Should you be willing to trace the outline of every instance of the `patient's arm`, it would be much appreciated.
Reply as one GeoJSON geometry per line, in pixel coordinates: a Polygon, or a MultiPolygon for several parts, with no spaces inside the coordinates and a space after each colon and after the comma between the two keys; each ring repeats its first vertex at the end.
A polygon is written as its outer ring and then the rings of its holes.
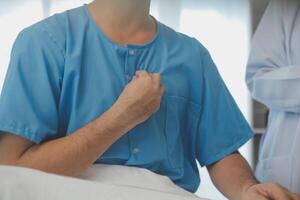
{"type": "Polygon", "coordinates": [[[242,191],[246,187],[256,184],[257,182],[251,171],[250,167],[247,163],[239,153],[235,153],[210,166],[208,166],[208,170],[210,174],[212,180],[216,186],[224,195],[230,199],[242,199],[241,197],[242,193],[238,194],[237,191],[242,191]]]}
{"type": "Polygon", "coordinates": [[[286,189],[275,183],[269,184],[258,184],[258,182],[255,178],[252,172],[250,167],[245,159],[238,153],[235,153],[208,167],[209,172],[212,180],[216,186],[225,196],[231,200],[270,200],[268,199],[277,200],[299,200],[300,197],[287,191],[286,189]]]}
{"type": "Polygon", "coordinates": [[[163,88],[160,83],[160,75],[151,75],[145,72],[139,72],[137,77],[133,81],[127,85],[114,106],[95,120],[75,132],[69,136],[42,143],[38,145],[20,137],[7,133],[2,133],[0,143],[0,164],[12,165],[33,168],[48,172],[72,176],[79,175],[92,164],[119,138],[135,126],[149,118],[155,112],[159,109],[161,97],[163,93],[163,88]]]}
{"type": "Polygon", "coordinates": [[[36,145],[29,141],[18,136],[6,133],[2,133],[0,144],[0,163],[3,164],[12,165],[37,169],[48,172],[71,176],[75,176],[78,175],[92,164],[111,144],[123,134],[126,130],[118,126],[109,111],[98,119],[75,132],[75,133],[69,136],[46,142],[40,145],[36,145]]]}

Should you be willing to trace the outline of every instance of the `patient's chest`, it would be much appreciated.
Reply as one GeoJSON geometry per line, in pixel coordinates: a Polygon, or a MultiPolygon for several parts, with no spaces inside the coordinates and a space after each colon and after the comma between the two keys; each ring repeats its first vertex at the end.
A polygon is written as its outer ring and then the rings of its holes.
{"type": "Polygon", "coordinates": [[[107,49],[96,54],[90,54],[86,52],[75,53],[70,56],[66,63],[65,75],[62,87],[61,106],[61,120],[64,124],[66,134],[70,134],[98,117],[110,108],[114,104],[124,88],[132,78],[137,70],[145,70],[151,73],[160,73],[162,77],[162,81],[165,87],[165,93],[163,97],[159,111],[152,116],[145,122],[132,129],[114,144],[99,158],[97,162],[101,163],[135,165],[142,166],[149,168],[182,169],[184,165],[185,154],[187,147],[192,148],[191,143],[193,133],[196,128],[200,110],[199,102],[197,102],[198,92],[194,91],[197,70],[190,60],[183,58],[174,58],[170,60],[168,54],[163,52],[157,53],[156,49],[142,49],[121,48],[119,49],[107,49]]]}

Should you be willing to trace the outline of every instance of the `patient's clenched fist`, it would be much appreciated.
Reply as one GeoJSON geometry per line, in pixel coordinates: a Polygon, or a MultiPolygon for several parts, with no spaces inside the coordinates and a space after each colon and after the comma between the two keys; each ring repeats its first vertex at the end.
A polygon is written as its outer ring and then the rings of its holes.
{"type": "Polygon", "coordinates": [[[121,94],[114,106],[120,112],[121,116],[121,123],[125,123],[122,125],[130,126],[132,127],[145,121],[146,120],[159,109],[162,96],[164,92],[164,88],[161,83],[161,79],[160,74],[150,74],[145,71],[137,71],[131,82],[127,85],[121,94]]]}

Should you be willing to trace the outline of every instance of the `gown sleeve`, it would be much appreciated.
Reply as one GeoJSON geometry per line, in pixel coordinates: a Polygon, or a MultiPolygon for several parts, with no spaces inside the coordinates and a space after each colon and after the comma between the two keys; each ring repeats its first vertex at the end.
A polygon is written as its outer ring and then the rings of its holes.
{"type": "Polygon", "coordinates": [[[205,166],[210,165],[224,158],[237,151],[243,145],[253,137],[253,133],[248,123],[239,109],[232,96],[227,88],[218,71],[216,66],[208,52],[203,57],[203,86],[201,87],[202,95],[202,110],[197,130],[196,149],[196,156],[201,166],[205,166]]]}
{"type": "Polygon", "coordinates": [[[37,24],[24,30],[19,34],[14,44],[11,55],[10,62],[2,90],[0,100],[0,131],[17,135],[35,143],[40,143],[45,140],[56,137],[59,124],[58,115],[60,91],[60,85],[62,78],[62,68],[64,61],[64,57],[62,51],[58,48],[53,40],[41,24],[37,24]]]}

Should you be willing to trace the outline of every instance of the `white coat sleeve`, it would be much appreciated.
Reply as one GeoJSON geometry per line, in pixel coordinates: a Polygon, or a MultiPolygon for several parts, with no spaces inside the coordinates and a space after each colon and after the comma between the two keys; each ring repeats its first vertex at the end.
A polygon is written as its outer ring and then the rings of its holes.
{"type": "Polygon", "coordinates": [[[270,109],[296,113],[300,113],[300,66],[293,66],[289,64],[286,53],[285,37],[288,37],[284,30],[283,7],[284,1],[278,0],[273,0],[269,5],[257,30],[254,36],[250,56],[248,63],[246,77],[246,81],[253,98],[266,105],[270,109]]]}

